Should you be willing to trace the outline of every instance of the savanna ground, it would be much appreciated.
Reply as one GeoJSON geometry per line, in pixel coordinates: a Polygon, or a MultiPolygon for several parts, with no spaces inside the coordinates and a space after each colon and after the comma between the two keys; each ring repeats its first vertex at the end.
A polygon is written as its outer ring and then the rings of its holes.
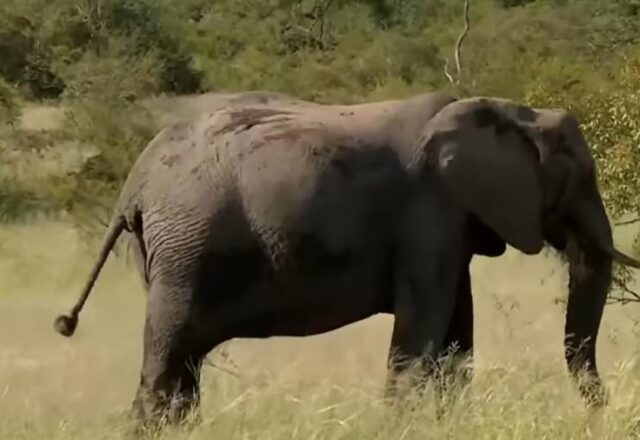
{"type": "MultiPolygon", "coordinates": [[[[477,377],[441,421],[435,419],[435,401],[428,396],[413,407],[395,411],[381,402],[391,318],[381,315],[318,337],[259,340],[234,340],[224,346],[233,363],[214,350],[203,373],[203,422],[192,430],[168,431],[166,439],[269,439],[484,439],[628,439],[640,435],[635,429],[640,417],[640,368],[637,363],[640,311],[636,306],[609,305],[606,310],[598,350],[601,371],[611,392],[611,404],[598,416],[589,415],[568,378],[562,359],[563,305],[566,276],[555,258],[543,255],[528,257],[511,250],[499,259],[477,258],[472,269],[477,327],[477,377]]],[[[52,318],[74,300],[93,262],[95,246],[84,245],[76,230],[64,222],[37,221],[27,224],[3,226],[0,233],[0,439],[123,439],[127,431],[127,411],[139,378],[144,297],[135,269],[123,250],[108,261],[73,339],[64,339],[52,331],[52,318]]],[[[624,242],[625,231],[619,231],[617,242],[624,242]]]]}

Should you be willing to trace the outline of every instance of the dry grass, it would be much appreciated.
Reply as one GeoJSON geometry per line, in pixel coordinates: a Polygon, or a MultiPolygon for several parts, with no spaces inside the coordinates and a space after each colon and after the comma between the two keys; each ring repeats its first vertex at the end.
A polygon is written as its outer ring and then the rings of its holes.
{"type": "MultiPolygon", "coordinates": [[[[172,124],[184,119],[188,119],[217,107],[220,101],[233,93],[219,92],[210,92],[194,95],[168,96],[157,96],[146,99],[143,103],[145,108],[152,112],[158,119],[160,125],[164,126],[172,124]]],[[[28,104],[23,106],[20,121],[20,128],[27,130],[53,130],[61,128],[65,119],[65,108],[60,104],[28,104]]]]}
{"type": "MultiPolygon", "coordinates": [[[[566,375],[562,360],[562,305],[554,303],[554,297],[564,298],[564,274],[554,259],[543,256],[527,257],[511,252],[498,260],[479,259],[472,264],[477,326],[477,375],[475,381],[440,421],[434,418],[434,399],[424,398],[415,406],[393,411],[380,402],[391,318],[381,316],[317,337],[232,341],[227,348],[237,367],[237,377],[208,366],[204,371],[203,422],[192,430],[169,431],[165,438],[188,439],[441,439],[540,439],[623,439],[640,435],[634,432],[636,419],[640,417],[640,375],[635,362],[640,311],[633,305],[607,307],[599,350],[600,366],[613,395],[610,406],[600,415],[588,415],[566,375]]],[[[127,411],[138,381],[144,299],[136,271],[124,256],[110,259],[100,278],[76,335],[69,341],[53,333],[52,318],[74,300],[92,262],[94,247],[83,248],[75,232],[64,224],[49,222],[1,227],[0,234],[0,439],[75,439],[124,438],[127,430],[123,413],[127,411]]],[[[210,360],[233,369],[214,352],[210,360]]]]}

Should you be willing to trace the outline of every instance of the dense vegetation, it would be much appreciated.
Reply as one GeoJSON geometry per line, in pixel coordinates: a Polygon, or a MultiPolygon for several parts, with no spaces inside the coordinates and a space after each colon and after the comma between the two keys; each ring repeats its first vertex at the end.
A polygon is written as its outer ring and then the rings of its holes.
{"type": "Polygon", "coordinates": [[[33,211],[71,212],[80,219],[104,216],[136,155],[159,128],[157,115],[146,102],[153,96],[197,93],[203,91],[260,89],[281,91],[322,102],[354,102],[403,96],[434,89],[447,89],[460,95],[485,94],[514,98],[536,105],[569,107],[580,118],[600,167],[600,179],[610,213],[616,218],[640,216],[640,0],[471,0],[470,31],[461,49],[462,67],[457,87],[445,77],[445,64],[453,72],[453,47],[462,27],[463,0],[3,0],[0,4],[0,186],[0,217],[11,220],[33,211]],[[22,107],[31,102],[51,102],[67,110],[62,126],[44,131],[25,130],[19,122],[22,107]],[[45,157],[66,158],[73,166],[46,172],[32,172],[45,157]]]}

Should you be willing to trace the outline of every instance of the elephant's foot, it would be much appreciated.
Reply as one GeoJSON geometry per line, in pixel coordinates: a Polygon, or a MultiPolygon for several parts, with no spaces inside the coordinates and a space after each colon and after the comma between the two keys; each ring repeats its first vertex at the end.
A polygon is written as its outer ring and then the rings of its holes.
{"type": "Polygon", "coordinates": [[[438,379],[437,383],[439,388],[443,390],[448,390],[453,388],[460,389],[464,388],[471,382],[473,375],[473,356],[471,350],[452,350],[441,354],[438,362],[438,379]]]}
{"type": "Polygon", "coordinates": [[[425,357],[401,357],[397,356],[390,359],[389,366],[385,388],[385,398],[392,402],[397,402],[403,400],[413,393],[422,394],[430,380],[434,378],[436,373],[436,364],[425,357]]]}
{"type": "Polygon", "coordinates": [[[436,383],[437,406],[436,413],[436,418],[439,419],[445,416],[449,408],[459,399],[461,395],[468,387],[473,377],[473,359],[470,351],[457,351],[451,353],[443,354],[439,363],[438,372],[436,383]]]}
{"type": "Polygon", "coordinates": [[[152,434],[161,430],[167,426],[186,426],[197,424],[200,420],[199,408],[200,404],[198,389],[181,387],[179,382],[171,394],[164,391],[147,389],[141,385],[132,405],[132,413],[136,422],[136,429],[138,433],[152,434]]]}
{"type": "Polygon", "coordinates": [[[431,361],[424,359],[416,360],[410,363],[390,366],[385,390],[387,397],[394,397],[401,394],[399,381],[402,381],[411,388],[422,387],[429,381],[433,380],[436,390],[444,392],[452,388],[464,388],[471,382],[473,375],[472,356],[468,353],[459,353],[437,361],[431,361]]]}
{"type": "Polygon", "coordinates": [[[608,404],[609,398],[607,390],[603,383],[595,364],[595,347],[587,347],[580,349],[576,349],[570,346],[566,350],[566,358],[568,370],[572,379],[576,386],[586,406],[590,409],[596,409],[604,407],[608,404]]]}
{"type": "Polygon", "coordinates": [[[148,349],[144,358],[140,384],[132,406],[132,411],[140,427],[145,430],[154,430],[161,429],[165,426],[185,426],[198,422],[200,402],[200,374],[202,358],[198,356],[190,356],[178,355],[177,350],[162,351],[159,355],[148,349]]]}
{"type": "Polygon", "coordinates": [[[446,355],[436,361],[420,358],[390,364],[385,389],[385,400],[393,404],[404,401],[409,396],[417,396],[420,400],[423,396],[431,383],[435,404],[436,418],[439,419],[445,416],[449,407],[455,402],[470,383],[473,375],[471,352],[464,351],[446,355]]]}
{"type": "Polygon", "coordinates": [[[577,373],[573,373],[574,379],[577,382],[578,390],[581,396],[588,408],[596,410],[602,408],[608,404],[609,398],[607,390],[598,374],[588,371],[582,374],[577,373]]]}

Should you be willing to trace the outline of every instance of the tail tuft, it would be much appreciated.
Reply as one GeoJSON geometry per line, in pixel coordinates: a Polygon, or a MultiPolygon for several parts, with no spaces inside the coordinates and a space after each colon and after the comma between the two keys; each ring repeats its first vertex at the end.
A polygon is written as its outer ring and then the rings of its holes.
{"type": "Polygon", "coordinates": [[[73,335],[76,329],[78,322],[78,314],[74,314],[70,316],[65,315],[61,315],[56,318],[54,322],[54,327],[57,332],[65,337],[69,337],[73,335]]]}
{"type": "Polygon", "coordinates": [[[80,296],[68,315],[61,315],[56,318],[54,322],[54,329],[60,334],[66,337],[72,336],[76,329],[78,322],[78,316],[90,294],[93,286],[99,273],[121,232],[125,229],[126,221],[123,217],[114,217],[107,232],[98,258],[84,287],[80,296]]]}

